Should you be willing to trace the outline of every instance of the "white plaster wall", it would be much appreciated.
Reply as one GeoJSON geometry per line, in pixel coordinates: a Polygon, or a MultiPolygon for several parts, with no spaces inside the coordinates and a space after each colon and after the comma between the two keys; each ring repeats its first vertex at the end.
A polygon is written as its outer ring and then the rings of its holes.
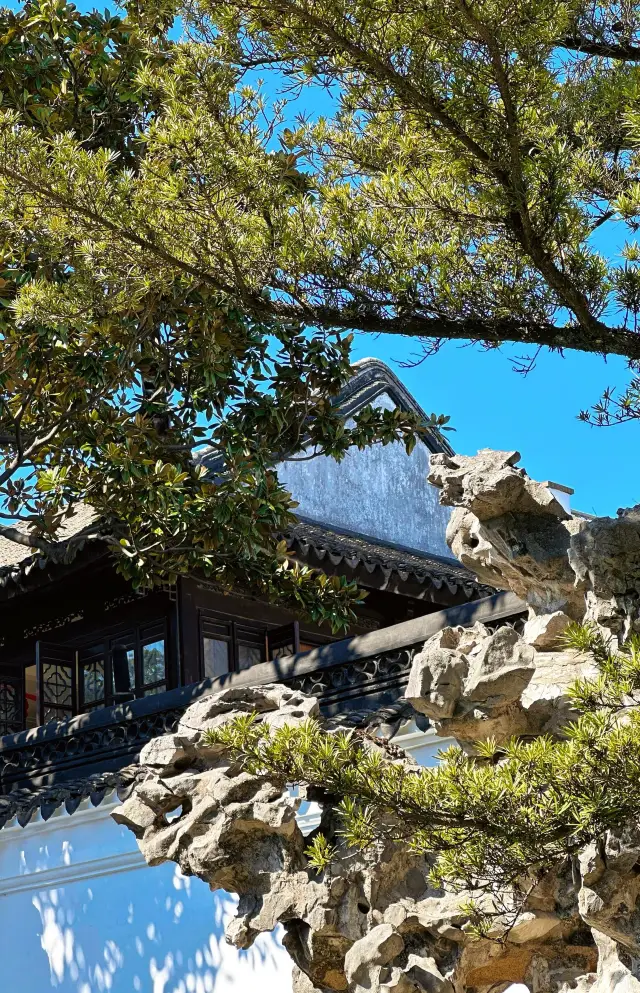
{"type": "MultiPolygon", "coordinates": [[[[451,508],[439,506],[439,490],[426,480],[429,469],[429,451],[423,443],[418,443],[409,457],[400,441],[385,446],[375,445],[361,451],[351,448],[340,463],[324,456],[307,461],[281,463],[277,468],[280,480],[290,491],[299,504],[296,512],[302,516],[342,530],[351,531],[449,558],[453,557],[445,541],[445,530],[451,514],[451,508]]],[[[373,406],[395,409],[394,401],[386,394],[380,394],[373,406]]]]}
{"type": "Polygon", "coordinates": [[[250,993],[259,977],[260,993],[286,993],[290,989],[291,963],[277,936],[262,935],[251,950],[239,952],[224,941],[224,925],[233,912],[234,900],[225,893],[212,893],[202,881],[183,877],[173,864],[147,868],[129,831],[116,825],[108,815],[114,805],[106,803],[97,808],[86,805],[72,815],[57,813],[49,821],[6,827],[0,831],[0,952],[2,993],[42,993],[51,989],[64,993],[250,993]]]}
{"type": "MultiPolygon", "coordinates": [[[[47,823],[37,817],[25,828],[11,824],[0,831],[0,993],[105,993],[289,993],[291,986],[291,963],[277,935],[262,935],[249,951],[239,951],[226,944],[223,931],[234,910],[235,900],[221,891],[212,893],[202,881],[184,877],[172,863],[149,869],[140,856],[132,833],[114,823],[109,815],[116,803],[106,801],[95,809],[86,800],[73,815],[58,811],[47,823]]],[[[436,765],[438,751],[453,743],[407,724],[394,739],[424,766],[436,765]]],[[[300,812],[301,826],[305,834],[318,824],[317,809],[307,804],[300,812]]],[[[527,993],[526,987],[512,987],[511,993],[527,993]]]]}

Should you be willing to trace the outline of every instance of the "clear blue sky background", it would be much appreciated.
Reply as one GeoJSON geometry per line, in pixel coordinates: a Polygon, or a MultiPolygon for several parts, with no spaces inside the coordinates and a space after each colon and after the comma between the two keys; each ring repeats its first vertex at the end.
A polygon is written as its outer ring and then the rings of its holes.
{"type": "MultiPolygon", "coordinates": [[[[630,377],[624,361],[577,353],[540,355],[535,368],[526,378],[512,371],[514,357],[524,355],[524,348],[516,344],[508,344],[498,351],[488,352],[450,342],[442,351],[413,369],[399,366],[421,350],[418,341],[397,336],[361,334],[355,338],[354,357],[376,356],[389,364],[427,412],[448,413],[456,431],[448,436],[456,451],[472,455],[482,447],[520,451],[524,467],[535,479],[549,479],[575,488],[572,506],[597,515],[615,514],[617,508],[640,502],[640,464],[635,460],[640,441],[640,422],[609,428],[593,428],[577,421],[577,412],[597,401],[606,386],[623,386],[630,377]]],[[[313,116],[330,111],[331,102],[323,91],[309,90],[295,110],[303,109],[313,116]]],[[[611,255],[618,249],[618,231],[602,228],[599,248],[611,255]]],[[[97,5],[84,0],[76,3],[82,11],[97,5]]]]}

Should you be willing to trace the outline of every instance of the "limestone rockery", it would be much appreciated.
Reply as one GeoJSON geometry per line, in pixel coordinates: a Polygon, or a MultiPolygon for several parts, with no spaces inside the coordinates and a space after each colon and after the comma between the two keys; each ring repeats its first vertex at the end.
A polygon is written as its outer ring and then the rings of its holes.
{"type": "MultiPolygon", "coordinates": [[[[253,710],[270,724],[296,723],[320,714],[316,700],[277,684],[251,688],[228,688],[201,699],[187,710],[175,734],[151,741],[142,752],[139,781],[132,795],[112,816],[133,831],[149,864],[172,861],[210,885],[239,895],[238,912],[227,933],[230,942],[248,948],[259,933],[283,925],[286,946],[294,962],[295,993],[339,991],[365,993],[502,993],[513,982],[524,982],[533,993],[640,993],[640,828],[632,824],[541,880],[505,940],[477,939],[468,934],[461,896],[431,887],[426,860],[393,846],[367,857],[349,852],[322,876],[310,870],[305,852],[308,843],[296,821],[298,804],[283,784],[246,773],[219,747],[204,747],[201,731],[253,710]]],[[[566,690],[577,677],[590,673],[590,661],[560,649],[561,637],[570,620],[591,620],[611,638],[621,640],[640,627],[640,507],[619,513],[618,518],[590,519],[569,514],[546,485],[532,481],[518,465],[518,453],[484,451],[473,457],[432,455],[430,481],[441,488],[441,503],[455,507],[446,537],[453,553],[485,583],[514,592],[530,606],[523,635],[508,626],[492,631],[479,623],[469,628],[446,628],[430,639],[415,657],[406,695],[416,711],[429,717],[438,734],[456,738],[465,749],[481,738],[558,733],[572,716],[566,690]]],[[[333,832],[333,808],[324,805],[322,830],[333,832]]]]}

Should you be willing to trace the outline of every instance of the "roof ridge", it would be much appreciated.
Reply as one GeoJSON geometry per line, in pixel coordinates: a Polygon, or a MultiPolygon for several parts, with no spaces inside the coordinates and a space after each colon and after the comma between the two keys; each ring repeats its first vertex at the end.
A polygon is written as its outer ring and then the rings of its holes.
{"type": "MultiPolygon", "coordinates": [[[[380,359],[369,357],[358,360],[351,365],[356,372],[338,395],[334,401],[346,418],[373,401],[384,392],[389,393],[396,404],[402,409],[413,413],[420,419],[427,422],[429,417],[416,399],[391,368],[380,359]]],[[[441,432],[436,428],[429,427],[426,431],[426,445],[434,453],[454,454],[454,450],[441,432]]]]}

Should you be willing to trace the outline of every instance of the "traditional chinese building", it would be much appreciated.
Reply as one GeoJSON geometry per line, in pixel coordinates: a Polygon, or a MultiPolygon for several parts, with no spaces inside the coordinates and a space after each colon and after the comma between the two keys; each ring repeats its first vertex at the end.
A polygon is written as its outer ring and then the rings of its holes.
{"type": "MultiPolygon", "coordinates": [[[[174,587],[137,593],[116,572],[105,545],[87,531],[90,515],[80,512],[73,520],[56,564],[33,555],[26,558],[14,544],[0,540],[0,925],[3,953],[3,990],[83,992],[95,991],[170,993],[244,991],[258,974],[263,991],[286,991],[290,963],[275,938],[260,940],[252,951],[241,954],[223,944],[223,921],[230,899],[176,873],[169,866],[147,869],[127,832],[117,827],[108,816],[127,786],[127,770],[145,741],[172,728],[191,700],[228,682],[240,686],[279,680],[320,696],[325,711],[349,711],[355,724],[364,712],[387,706],[391,734],[403,723],[400,699],[414,650],[446,624],[513,619],[523,609],[519,602],[480,585],[448,552],[444,534],[449,514],[426,479],[429,453],[452,451],[441,434],[432,430],[409,457],[401,444],[350,452],[340,465],[327,458],[280,465],[280,476],[299,503],[300,522],[286,537],[292,556],[322,571],[355,579],[369,594],[348,637],[340,640],[275,605],[239,595],[224,595],[199,575],[180,579],[174,587]]],[[[378,360],[364,360],[338,401],[345,420],[368,403],[422,411],[394,374],[378,360]]],[[[405,723],[400,740],[427,762],[437,749],[431,735],[405,723]]]]}

